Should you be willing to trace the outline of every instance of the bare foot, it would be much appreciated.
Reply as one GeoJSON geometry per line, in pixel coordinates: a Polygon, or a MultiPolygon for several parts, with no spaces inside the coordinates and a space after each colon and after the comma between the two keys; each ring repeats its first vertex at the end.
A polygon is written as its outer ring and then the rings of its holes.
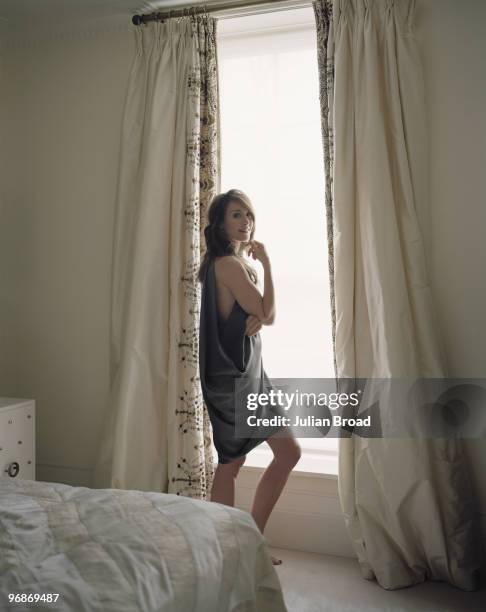
{"type": "Polygon", "coordinates": [[[282,560],[277,558],[273,556],[271,556],[271,560],[273,565],[278,565],[282,564],[282,560]]]}

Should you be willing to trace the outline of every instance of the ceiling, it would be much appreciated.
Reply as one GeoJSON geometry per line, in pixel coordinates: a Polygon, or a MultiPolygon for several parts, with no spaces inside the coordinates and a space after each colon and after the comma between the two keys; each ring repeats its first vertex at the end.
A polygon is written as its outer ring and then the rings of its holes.
{"type": "MultiPolygon", "coordinates": [[[[227,3],[228,0],[142,0],[0,0],[0,46],[14,44],[23,45],[47,38],[69,37],[74,34],[89,34],[100,31],[125,30],[132,29],[131,17],[135,14],[145,14],[164,9],[205,4],[215,6],[227,3]]],[[[309,18],[305,11],[277,11],[268,16],[272,26],[284,26],[289,23],[307,22],[309,18]]],[[[235,20],[229,19],[217,26],[220,33],[250,29],[252,25],[252,17],[235,20]]],[[[286,0],[285,5],[299,4],[302,0],[286,0]]],[[[231,0],[236,4],[245,5],[245,0],[231,0]]]]}
{"type": "Polygon", "coordinates": [[[53,32],[67,27],[76,30],[90,29],[98,25],[108,24],[117,26],[126,23],[128,28],[131,24],[131,17],[137,13],[148,13],[165,8],[209,4],[210,2],[202,0],[155,0],[151,1],[135,0],[0,0],[0,37],[9,38],[36,32],[53,32]]]}

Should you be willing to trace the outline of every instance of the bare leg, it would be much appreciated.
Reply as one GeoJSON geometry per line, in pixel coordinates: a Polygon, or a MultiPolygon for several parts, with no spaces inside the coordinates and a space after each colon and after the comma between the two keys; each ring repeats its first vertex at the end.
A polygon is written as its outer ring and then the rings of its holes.
{"type": "MultiPolygon", "coordinates": [[[[274,458],[263,474],[257,487],[251,513],[262,534],[270,515],[284,487],[293,468],[301,457],[301,451],[300,447],[291,433],[284,437],[273,437],[266,440],[273,452],[274,458]]],[[[272,561],[275,565],[281,563],[281,561],[272,557],[272,561]]]]}
{"type": "Polygon", "coordinates": [[[238,474],[240,468],[244,463],[246,456],[243,456],[228,464],[224,464],[218,463],[214,476],[211,492],[211,501],[224,504],[230,506],[234,506],[235,498],[235,480],[238,474]]]}

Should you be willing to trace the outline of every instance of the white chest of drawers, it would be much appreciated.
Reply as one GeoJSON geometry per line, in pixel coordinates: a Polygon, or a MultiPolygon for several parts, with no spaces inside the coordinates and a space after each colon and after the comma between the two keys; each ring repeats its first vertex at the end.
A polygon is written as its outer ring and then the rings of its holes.
{"type": "Polygon", "coordinates": [[[35,400],[10,398],[0,398],[0,478],[11,478],[35,480],[35,400]]]}

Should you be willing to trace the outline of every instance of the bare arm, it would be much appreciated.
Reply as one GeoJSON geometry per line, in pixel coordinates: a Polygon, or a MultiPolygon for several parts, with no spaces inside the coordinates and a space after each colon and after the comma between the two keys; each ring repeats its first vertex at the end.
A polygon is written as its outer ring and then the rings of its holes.
{"type": "Polygon", "coordinates": [[[264,284],[263,307],[264,312],[266,315],[266,320],[265,325],[269,325],[273,324],[275,317],[275,298],[273,280],[270,261],[269,259],[262,261],[262,263],[264,270],[264,284]]]}
{"type": "Polygon", "coordinates": [[[248,314],[256,316],[265,325],[271,325],[275,317],[274,291],[273,282],[271,274],[270,262],[262,264],[265,272],[264,289],[264,293],[263,297],[250,279],[244,267],[236,257],[225,257],[217,262],[219,275],[221,281],[230,291],[235,299],[239,304],[248,314]]]}

